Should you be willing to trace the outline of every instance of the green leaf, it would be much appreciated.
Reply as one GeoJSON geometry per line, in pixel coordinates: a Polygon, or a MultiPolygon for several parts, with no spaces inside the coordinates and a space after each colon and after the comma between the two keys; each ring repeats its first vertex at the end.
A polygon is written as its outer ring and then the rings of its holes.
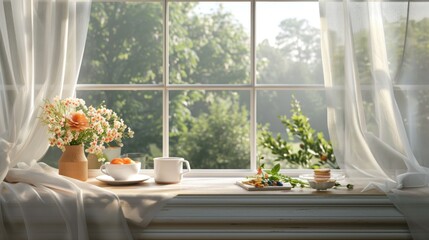
{"type": "Polygon", "coordinates": [[[276,164],[273,168],[272,167],[271,174],[275,174],[274,175],[278,173],[279,172],[281,167],[280,168],[280,163],[276,164]]]}

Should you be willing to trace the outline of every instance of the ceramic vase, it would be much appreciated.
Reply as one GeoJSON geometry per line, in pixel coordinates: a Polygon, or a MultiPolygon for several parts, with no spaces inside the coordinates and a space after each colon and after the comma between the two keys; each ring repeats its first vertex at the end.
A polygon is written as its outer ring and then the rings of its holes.
{"type": "Polygon", "coordinates": [[[119,158],[121,155],[121,147],[108,147],[103,150],[103,153],[106,159],[106,161],[110,161],[115,158],[119,158]]]}
{"type": "Polygon", "coordinates": [[[65,176],[69,177],[83,181],[86,181],[88,177],[88,161],[85,155],[83,145],[71,145],[69,146],[65,146],[65,150],[59,160],[58,164],[59,174],[65,176]]]}
{"type": "Polygon", "coordinates": [[[101,167],[102,163],[98,161],[98,157],[94,154],[88,154],[87,158],[88,162],[88,169],[99,169],[101,167]]]}

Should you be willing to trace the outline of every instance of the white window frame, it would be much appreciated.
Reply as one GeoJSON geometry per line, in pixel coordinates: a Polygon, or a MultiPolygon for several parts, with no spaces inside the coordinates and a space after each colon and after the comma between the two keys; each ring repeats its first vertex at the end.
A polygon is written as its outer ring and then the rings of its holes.
{"type": "MultiPolygon", "coordinates": [[[[294,90],[325,90],[324,84],[256,84],[256,26],[256,2],[317,2],[314,0],[180,0],[180,2],[246,2],[250,3],[251,26],[250,31],[250,84],[169,84],[169,24],[168,24],[169,3],[176,0],[162,0],[158,1],[138,0],[116,0],[118,2],[161,2],[163,9],[163,79],[162,84],[77,84],[76,91],[106,91],[123,90],[142,91],[147,90],[162,91],[163,101],[162,122],[163,128],[162,132],[163,140],[163,147],[162,148],[163,156],[169,156],[169,92],[173,90],[237,90],[248,91],[250,94],[250,109],[249,113],[250,117],[250,169],[202,169],[192,170],[188,176],[248,176],[255,173],[257,166],[257,141],[256,96],[257,91],[266,90],[273,90],[280,91],[285,90],[289,91],[294,90]]],[[[307,173],[311,170],[303,169],[287,169],[285,172],[292,176],[297,176],[302,173],[307,173]]],[[[143,173],[153,175],[153,170],[143,170],[143,173]]],[[[97,0],[101,2],[106,0],[97,0]]],[[[114,2],[115,0],[108,0],[114,2]]]]}

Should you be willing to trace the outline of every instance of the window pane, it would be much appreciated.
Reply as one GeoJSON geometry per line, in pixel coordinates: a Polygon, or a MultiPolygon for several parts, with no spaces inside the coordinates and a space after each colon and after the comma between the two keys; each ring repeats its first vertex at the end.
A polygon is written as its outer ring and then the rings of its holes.
{"type": "Polygon", "coordinates": [[[126,84],[161,84],[163,79],[162,68],[163,64],[162,60],[163,40],[162,7],[161,3],[157,2],[93,2],[91,9],[91,16],[84,55],[79,82],[80,84],[85,83],[126,84]]]}
{"type": "Polygon", "coordinates": [[[43,157],[42,157],[40,161],[45,163],[55,168],[58,168],[58,161],[60,158],[62,154],[62,152],[59,148],[55,147],[50,147],[43,157]]]}
{"type": "Polygon", "coordinates": [[[249,115],[249,91],[170,91],[170,156],[178,156],[183,157],[189,160],[193,169],[243,169],[250,168],[249,115]]]}
{"type": "Polygon", "coordinates": [[[323,77],[320,48],[320,28],[318,2],[256,2],[256,45],[257,83],[262,84],[323,84],[323,77]]]}
{"type": "MultiPolygon", "coordinates": [[[[285,129],[278,116],[286,115],[290,120],[291,114],[291,109],[292,96],[300,102],[302,113],[308,118],[312,128],[317,132],[322,132],[326,140],[329,138],[327,127],[327,122],[326,107],[325,94],[324,90],[316,91],[270,91],[257,91],[257,108],[258,138],[258,156],[264,156],[267,168],[273,167],[273,160],[277,158],[276,156],[271,153],[270,149],[264,148],[261,144],[261,137],[263,129],[264,128],[270,132],[275,139],[279,133],[285,141],[295,144],[295,149],[299,149],[299,142],[297,139],[289,140],[285,129]]],[[[283,168],[296,168],[300,166],[287,164],[286,161],[281,162],[283,168]]]]}
{"type": "MultiPolygon", "coordinates": [[[[406,17],[389,24],[385,23],[390,29],[396,38],[392,38],[391,48],[386,50],[392,50],[388,53],[393,60],[397,60],[399,73],[390,76],[396,77],[397,84],[411,85],[428,84],[429,67],[428,69],[429,61],[429,4],[425,1],[414,1],[408,4],[410,21],[406,24],[406,17]],[[406,36],[406,42],[405,49],[400,49],[403,42],[399,42],[406,36]],[[408,32],[406,33],[406,27],[408,32]],[[402,53],[404,55],[402,59],[402,53]],[[402,50],[406,51],[403,53],[402,50]]],[[[405,5],[403,13],[407,16],[407,5],[405,5]]],[[[397,66],[391,66],[392,69],[397,66]]]]}
{"type": "Polygon", "coordinates": [[[148,169],[152,166],[151,162],[152,158],[162,156],[162,91],[78,91],[77,97],[84,99],[87,105],[97,106],[104,101],[107,107],[116,112],[135,133],[133,138],[128,138],[123,141],[124,145],[122,149],[122,153],[142,153],[148,156],[148,169]]]}
{"type": "Polygon", "coordinates": [[[169,68],[170,83],[177,84],[237,84],[250,83],[249,77],[250,67],[250,43],[249,39],[250,19],[250,2],[171,2],[169,6],[170,32],[169,30],[170,39],[169,56],[170,70],[169,68]]]}

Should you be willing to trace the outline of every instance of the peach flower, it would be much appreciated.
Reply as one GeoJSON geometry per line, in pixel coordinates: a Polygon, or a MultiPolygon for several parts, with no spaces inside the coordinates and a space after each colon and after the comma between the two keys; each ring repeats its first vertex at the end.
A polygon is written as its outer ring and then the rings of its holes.
{"type": "Polygon", "coordinates": [[[76,113],[72,113],[70,117],[67,118],[67,122],[71,129],[72,130],[77,131],[81,131],[86,129],[89,127],[89,123],[87,117],[81,112],[74,112],[76,113]]]}

